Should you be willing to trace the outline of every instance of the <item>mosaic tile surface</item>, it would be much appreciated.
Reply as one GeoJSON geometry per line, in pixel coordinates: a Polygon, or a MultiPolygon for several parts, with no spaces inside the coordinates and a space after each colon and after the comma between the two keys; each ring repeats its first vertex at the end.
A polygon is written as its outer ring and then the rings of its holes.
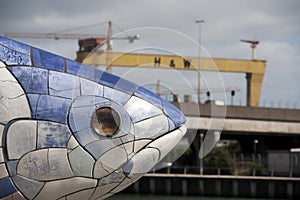
{"type": "Polygon", "coordinates": [[[87,199],[103,199],[120,191],[130,185],[158,163],[180,140],[186,132],[184,115],[173,105],[148,90],[122,78],[59,56],[0,36],[0,199],[70,199],[74,200],[87,199]]]}

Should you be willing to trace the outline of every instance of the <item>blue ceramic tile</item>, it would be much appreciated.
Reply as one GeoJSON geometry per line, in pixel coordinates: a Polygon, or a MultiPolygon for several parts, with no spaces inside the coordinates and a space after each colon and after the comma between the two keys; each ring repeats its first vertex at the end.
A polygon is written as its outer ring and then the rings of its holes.
{"type": "Polygon", "coordinates": [[[159,96],[143,87],[138,87],[134,94],[138,97],[139,97],[151,103],[157,107],[160,108],[162,108],[162,104],[161,99],[159,96]]]}
{"type": "Polygon", "coordinates": [[[122,91],[129,94],[130,95],[132,95],[137,87],[139,87],[136,84],[121,78],[120,78],[116,84],[114,88],[122,91]]]}
{"type": "Polygon", "coordinates": [[[9,67],[9,70],[14,74],[18,81],[19,81],[26,92],[27,93],[34,93],[47,94],[48,92],[48,70],[43,69],[39,68],[27,67],[15,66],[17,67],[9,67]]]}
{"type": "Polygon", "coordinates": [[[170,119],[168,117],[169,129],[170,130],[176,129],[175,128],[174,122],[170,119]]]}
{"type": "Polygon", "coordinates": [[[91,96],[82,96],[76,99],[75,100],[72,105],[72,108],[85,106],[100,105],[101,105],[109,103],[109,100],[106,99],[101,97],[91,96]]]}
{"type": "MultiPolygon", "coordinates": [[[[14,182],[14,183],[19,190],[23,192],[21,193],[28,199],[34,199],[34,198],[40,191],[44,185],[44,183],[39,181],[37,181],[17,175],[12,178],[14,182]]],[[[18,199],[14,197],[13,197],[13,200],[18,199]]],[[[19,199],[21,199],[20,197],[19,199]]]]}
{"type": "Polygon", "coordinates": [[[184,114],[175,106],[169,102],[162,98],[161,99],[163,104],[164,112],[173,122],[176,128],[180,126],[186,122],[186,120],[184,114]]]}
{"type": "Polygon", "coordinates": [[[84,79],[85,78],[80,78],[81,95],[83,96],[87,95],[98,96],[103,96],[103,87],[102,85],[90,80],[84,79]]]}
{"type": "Polygon", "coordinates": [[[86,130],[82,130],[74,133],[75,138],[80,142],[80,144],[84,146],[95,141],[99,140],[99,136],[94,133],[91,129],[84,129],[86,130]]]}
{"type": "Polygon", "coordinates": [[[76,114],[82,116],[86,116],[91,117],[93,113],[96,109],[96,106],[94,105],[90,105],[92,106],[84,106],[72,108],[70,111],[71,113],[76,114]]]}
{"type": "Polygon", "coordinates": [[[113,101],[121,105],[123,105],[128,101],[131,96],[131,95],[128,94],[121,91],[116,90],[109,87],[105,87],[104,85],[104,97],[113,101]]]}
{"type": "Polygon", "coordinates": [[[66,124],[66,118],[68,111],[68,109],[71,103],[71,100],[66,99],[52,96],[44,95],[42,95],[39,100],[38,103],[36,115],[37,120],[38,119],[47,120],[61,123],[66,124]]]}
{"type": "Polygon", "coordinates": [[[79,77],[72,75],[64,73],[54,71],[50,70],[49,73],[49,91],[50,95],[56,96],[73,99],[74,98],[80,95],[80,88],[79,77]]]}
{"type": "Polygon", "coordinates": [[[72,131],[75,132],[80,131],[86,129],[90,129],[91,125],[91,116],[87,116],[72,114],[74,113],[69,113],[69,118],[68,116],[69,121],[69,124],[72,131]]]}
{"type": "Polygon", "coordinates": [[[85,146],[87,150],[91,153],[94,158],[97,159],[107,151],[113,148],[116,148],[119,144],[120,146],[121,142],[117,143],[113,143],[112,140],[100,140],[93,142],[85,146]]]}
{"type": "Polygon", "coordinates": [[[67,68],[67,73],[73,74],[78,76],[92,80],[94,80],[95,73],[95,69],[92,67],[87,66],[77,62],[68,59],[66,60],[67,68]]]}
{"type": "Polygon", "coordinates": [[[123,171],[126,176],[128,176],[130,173],[132,169],[134,164],[132,160],[129,160],[125,166],[123,167],[123,171]]]}
{"type": "Polygon", "coordinates": [[[17,163],[18,165],[19,160],[13,160],[15,161],[11,161],[7,162],[7,166],[8,170],[10,176],[12,176],[16,175],[17,167],[17,163]]]}
{"type": "Polygon", "coordinates": [[[103,73],[105,72],[99,69],[95,69],[95,75],[94,80],[97,84],[98,83],[100,82],[100,78],[101,78],[103,73]]]}
{"type": "Polygon", "coordinates": [[[114,88],[116,84],[117,84],[120,79],[118,76],[105,72],[102,72],[100,78],[98,82],[99,83],[106,86],[113,88],[114,88]]]}
{"type": "Polygon", "coordinates": [[[32,49],[33,65],[36,66],[48,69],[59,71],[64,71],[65,67],[64,60],[64,58],[62,57],[39,49],[33,48],[32,49]]]}
{"type": "Polygon", "coordinates": [[[39,121],[38,124],[37,148],[44,148],[59,147],[66,148],[70,134],[70,133],[68,129],[65,125],[63,125],[56,123],[44,121],[39,121]]]}
{"type": "Polygon", "coordinates": [[[31,47],[29,46],[10,39],[6,38],[0,36],[0,59],[8,65],[31,65],[30,50],[31,47]]]}
{"type": "Polygon", "coordinates": [[[0,189],[1,187],[0,194],[0,198],[2,198],[14,193],[15,191],[16,193],[16,190],[13,184],[11,179],[8,176],[7,178],[1,179],[0,182],[0,189]]]}
{"type": "Polygon", "coordinates": [[[36,117],[36,113],[38,102],[40,95],[38,94],[27,94],[27,95],[29,102],[32,114],[33,119],[34,118],[36,117]]]}

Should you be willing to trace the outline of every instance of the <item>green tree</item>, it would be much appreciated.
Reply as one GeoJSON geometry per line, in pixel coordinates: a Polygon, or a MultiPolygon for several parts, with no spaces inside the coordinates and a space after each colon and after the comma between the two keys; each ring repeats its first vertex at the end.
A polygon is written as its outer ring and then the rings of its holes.
{"type": "Polygon", "coordinates": [[[229,174],[233,174],[234,166],[234,161],[232,156],[229,151],[227,147],[223,146],[219,147],[217,147],[212,150],[204,159],[204,166],[205,168],[216,169],[221,169],[223,174],[224,173],[229,174]]]}

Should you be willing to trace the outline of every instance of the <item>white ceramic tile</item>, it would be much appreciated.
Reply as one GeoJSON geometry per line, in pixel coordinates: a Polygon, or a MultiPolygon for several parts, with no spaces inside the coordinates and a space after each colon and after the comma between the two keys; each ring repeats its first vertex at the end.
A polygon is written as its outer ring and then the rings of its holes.
{"type": "Polygon", "coordinates": [[[59,179],[68,178],[74,176],[68,160],[67,151],[67,149],[59,148],[51,148],[49,149],[48,158],[49,167],[50,171],[49,178],[48,180],[52,180],[59,179]]]}
{"type": "Polygon", "coordinates": [[[3,68],[7,66],[2,62],[0,60],[0,68],[3,68]]]}
{"type": "Polygon", "coordinates": [[[119,192],[123,190],[130,185],[134,183],[133,182],[131,179],[125,178],[121,183],[121,184],[117,186],[114,190],[111,191],[111,193],[115,193],[114,194],[119,192]]]}
{"type": "Polygon", "coordinates": [[[67,196],[66,199],[67,200],[79,200],[90,199],[90,198],[94,191],[94,189],[87,189],[89,190],[80,191],[73,194],[67,196]]]}
{"type": "MultiPolygon", "coordinates": [[[[4,162],[3,152],[3,148],[1,146],[0,148],[0,164],[4,162]]],[[[0,135],[1,137],[1,133],[0,135]]]]}
{"type": "Polygon", "coordinates": [[[111,184],[105,185],[97,187],[92,197],[90,198],[93,199],[97,199],[103,196],[108,193],[109,193],[109,191],[116,187],[119,183],[113,183],[111,184]]]}
{"type": "Polygon", "coordinates": [[[61,197],[75,192],[81,190],[89,189],[97,186],[97,179],[91,179],[80,177],[76,177],[74,178],[60,180],[48,182],[45,185],[42,190],[35,199],[36,200],[50,200],[57,199],[61,197]]]}
{"type": "Polygon", "coordinates": [[[5,163],[1,163],[3,164],[0,164],[0,181],[3,177],[4,178],[8,176],[8,173],[6,169],[5,163]]]}
{"type": "Polygon", "coordinates": [[[133,121],[133,122],[137,122],[154,116],[162,114],[162,110],[156,107],[150,103],[137,97],[133,96],[132,96],[129,101],[125,104],[124,109],[126,110],[133,121]]]}
{"type": "Polygon", "coordinates": [[[81,176],[88,177],[92,177],[92,172],[95,161],[92,156],[85,151],[81,146],[78,146],[78,147],[69,153],[68,155],[73,172],[75,176],[81,176]]]}
{"type": "Polygon", "coordinates": [[[145,139],[143,140],[138,140],[134,141],[134,152],[136,153],[143,148],[152,141],[150,140],[145,139]]]}
{"type": "Polygon", "coordinates": [[[103,86],[95,82],[82,78],[80,78],[81,84],[81,95],[83,96],[88,95],[99,96],[103,96],[103,86]]]}
{"type": "Polygon", "coordinates": [[[147,146],[159,149],[160,153],[160,160],[163,158],[175,147],[185,134],[185,131],[180,130],[182,129],[177,129],[172,132],[165,135],[154,141],[147,146]]]}
{"type": "MultiPolygon", "coordinates": [[[[0,123],[1,123],[5,124],[13,119],[18,118],[29,118],[31,117],[31,113],[27,99],[25,95],[23,95],[13,99],[9,99],[5,97],[2,97],[0,100],[0,123]]],[[[11,90],[14,90],[14,88],[11,88],[11,90]]],[[[1,92],[0,94],[1,96],[1,92]]]]}
{"type": "Polygon", "coordinates": [[[151,139],[155,138],[164,133],[168,132],[169,128],[168,120],[166,116],[162,115],[160,115],[158,116],[149,118],[149,119],[134,124],[135,129],[135,133],[136,139],[147,139],[147,138],[151,139]]]}
{"type": "Polygon", "coordinates": [[[32,120],[23,120],[13,123],[9,128],[7,134],[7,147],[8,155],[9,159],[18,159],[26,153],[36,149],[36,132],[37,122],[32,120]]]}
{"type": "Polygon", "coordinates": [[[17,173],[22,176],[32,179],[44,181],[42,180],[49,180],[49,176],[50,172],[48,161],[48,149],[41,149],[43,150],[38,150],[27,154],[23,157],[20,160],[17,167],[17,173]]]}
{"type": "Polygon", "coordinates": [[[23,94],[24,94],[24,92],[18,83],[14,81],[1,81],[0,79],[0,92],[2,99],[3,97],[7,98],[12,99],[17,97],[23,94]]]}
{"type": "MultiPolygon", "coordinates": [[[[123,146],[122,145],[120,146],[116,146],[110,150],[106,152],[99,158],[97,162],[101,162],[102,167],[109,173],[115,171],[113,170],[117,170],[123,164],[127,161],[127,153],[123,146]]],[[[96,170],[94,170],[94,176],[100,178],[96,170]]]]}
{"type": "Polygon", "coordinates": [[[69,139],[68,143],[67,148],[73,150],[74,149],[79,145],[77,141],[74,137],[75,136],[71,136],[69,139]]]}
{"type": "Polygon", "coordinates": [[[158,150],[153,148],[147,148],[142,150],[138,153],[132,158],[133,166],[128,178],[135,179],[146,173],[150,170],[156,165],[159,160],[159,158],[160,154],[158,150]]]}

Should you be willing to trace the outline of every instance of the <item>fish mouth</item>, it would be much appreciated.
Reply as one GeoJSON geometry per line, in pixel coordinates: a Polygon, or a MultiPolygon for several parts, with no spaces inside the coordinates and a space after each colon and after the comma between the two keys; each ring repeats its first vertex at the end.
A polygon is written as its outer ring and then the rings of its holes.
{"type": "Polygon", "coordinates": [[[131,180],[136,180],[152,169],[175,147],[180,141],[186,133],[187,129],[185,125],[181,125],[181,126],[171,131],[152,141],[133,156],[124,167],[123,169],[125,173],[131,180]]]}

